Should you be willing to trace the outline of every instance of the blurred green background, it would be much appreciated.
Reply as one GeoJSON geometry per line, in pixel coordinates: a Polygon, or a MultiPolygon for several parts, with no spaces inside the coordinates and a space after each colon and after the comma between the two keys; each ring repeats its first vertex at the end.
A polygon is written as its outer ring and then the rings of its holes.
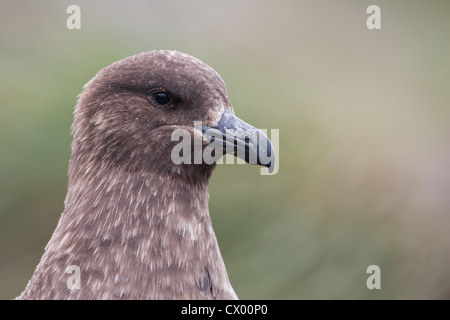
{"type": "Polygon", "coordinates": [[[18,295],[24,288],[38,262],[63,210],[71,139],[70,130],[74,105],[83,85],[102,68],[129,55],[156,49],[177,49],[203,60],[219,72],[227,84],[230,98],[238,116],[259,128],[280,130],[279,173],[273,176],[261,176],[256,165],[218,165],[210,184],[210,210],[217,237],[235,291],[241,299],[450,299],[450,66],[450,1],[388,0],[255,1],[1,1],[0,21],[0,298],[9,299],[18,295]],[[381,6],[381,30],[368,30],[366,9],[371,3],[381,6]],[[72,3],[81,7],[81,30],[68,30],[66,9],[72,3]],[[374,264],[381,267],[381,290],[368,290],[366,268],[374,264]]]}

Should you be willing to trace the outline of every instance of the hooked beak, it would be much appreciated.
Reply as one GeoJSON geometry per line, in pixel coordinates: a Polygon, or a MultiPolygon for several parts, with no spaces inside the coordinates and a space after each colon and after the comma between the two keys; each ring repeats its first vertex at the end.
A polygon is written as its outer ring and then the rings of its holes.
{"type": "Polygon", "coordinates": [[[234,155],[250,164],[266,166],[271,174],[274,170],[275,156],[271,142],[265,134],[260,130],[250,125],[234,115],[229,110],[225,110],[219,122],[216,126],[202,126],[202,131],[204,136],[208,141],[213,142],[222,143],[224,154],[228,153],[234,155]]]}

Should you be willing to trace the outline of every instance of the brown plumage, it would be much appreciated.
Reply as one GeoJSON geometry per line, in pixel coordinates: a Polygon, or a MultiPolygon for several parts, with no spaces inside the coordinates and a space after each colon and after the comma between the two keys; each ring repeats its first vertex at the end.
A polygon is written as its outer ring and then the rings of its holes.
{"type": "MultiPolygon", "coordinates": [[[[216,164],[174,164],[171,160],[171,150],[179,141],[171,141],[171,134],[175,128],[185,128],[194,136],[202,136],[193,126],[194,121],[202,121],[206,127],[217,126],[225,111],[233,113],[224,82],[214,70],[196,58],[174,51],[153,51],[136,55],[119,61],[101,70],[84,88],[74,112],[72,153],[69,168],[69,180],[64,212],[29,283],[18,299],[237,299],[236,295],[230,283],[212,226],[208,208],[208,181],[216,164]],[[67,281],[71,274],[65,271],[70,266],[78,266],[80,270],[80,286],[69,288],[67,281]],[[159,104],[155,99],[155,93],[164,92],[170,100],[168,104],[159,104]]],[[[207,139],[202,138],[203,148],[210,143],[207,139]]]]}

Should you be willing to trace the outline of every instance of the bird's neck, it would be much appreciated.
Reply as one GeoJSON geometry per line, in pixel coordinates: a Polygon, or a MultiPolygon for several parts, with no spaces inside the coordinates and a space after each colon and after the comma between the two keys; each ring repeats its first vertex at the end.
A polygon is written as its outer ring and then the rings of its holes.
{"type": "Polygon", "coordinates": [[[42,287],[47,282],[51,282],[55,298],[80,298],[111,299],[118,298],[141,299],[212,299],[231,299],[236,297],[229,281],[212,226],[208,208],[208,196],[207,179],[200,183],[191,183],[185,179],[168,178],[154,172],[140,173],[112,169],[102,170],[93,166],[78,167],[69,171],[69,186],[63,214],[35,274],[42,287]],[[64,273],[69,266],[80,267],[80,288],[67,290],[67,280],[70,274],[64,273]],[[55,290],[55,281],[60,284],[55,290]]]}

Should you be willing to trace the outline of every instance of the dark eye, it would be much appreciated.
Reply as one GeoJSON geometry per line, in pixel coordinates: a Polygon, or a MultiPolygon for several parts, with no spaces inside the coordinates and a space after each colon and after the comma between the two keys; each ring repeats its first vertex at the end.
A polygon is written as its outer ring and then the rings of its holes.
{"type": "Polygon", "coordinates": [[[170,97],[164,92],[158,92],[154,94],[153,93],[153,98],[156,103],[162,106],[167,105],[170,101],[170,97]]]}

